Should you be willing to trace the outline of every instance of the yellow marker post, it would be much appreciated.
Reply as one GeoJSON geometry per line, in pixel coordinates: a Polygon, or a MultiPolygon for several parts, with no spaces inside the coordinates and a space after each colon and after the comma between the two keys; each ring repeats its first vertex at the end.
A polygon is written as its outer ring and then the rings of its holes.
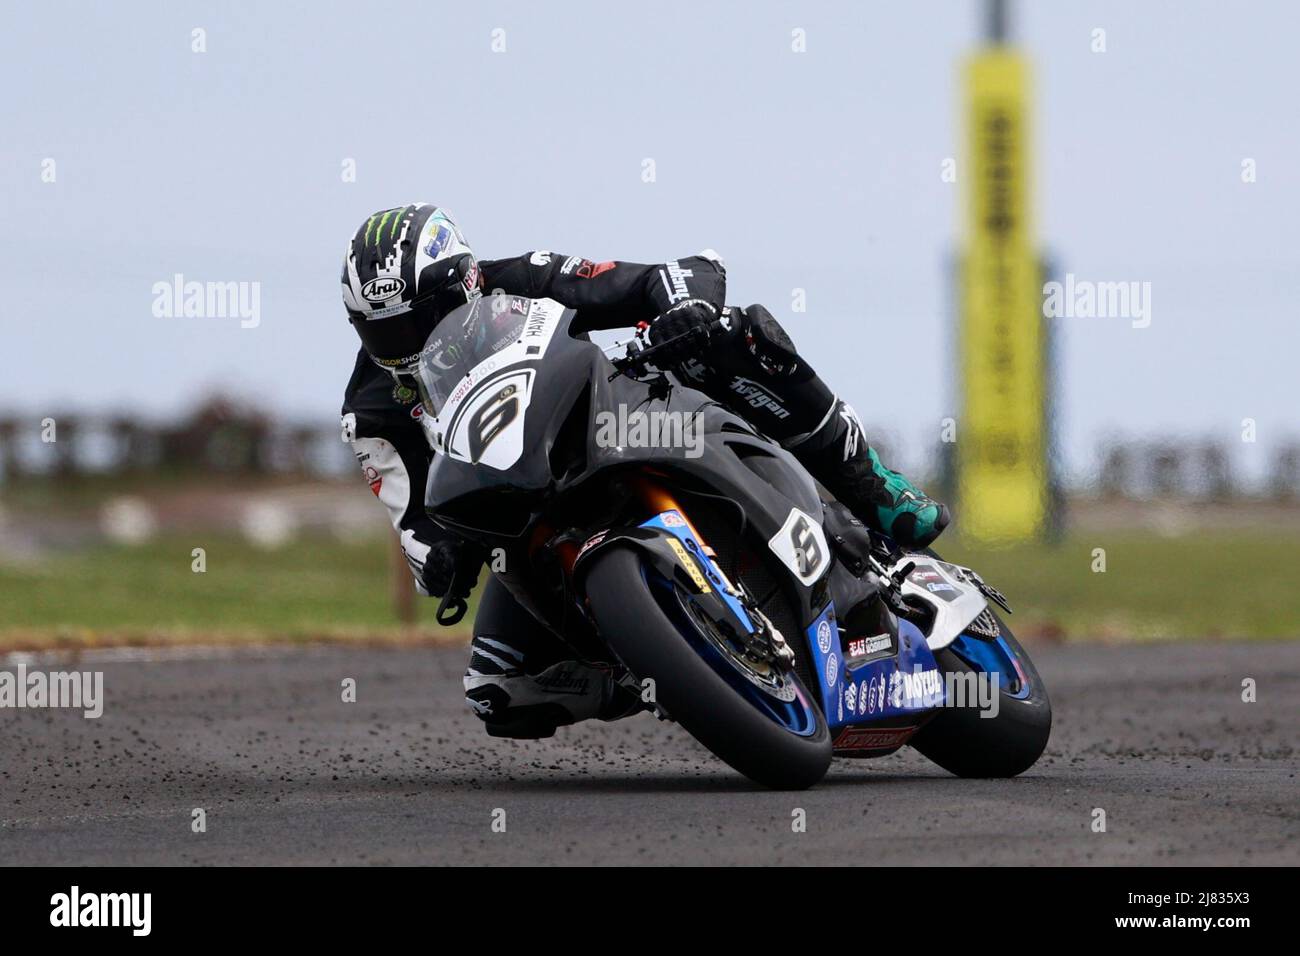
{"type": "Polygon", "coordinates": [[[960,526],[965,536],[984,542],[1009,543],[1034,538],[1045,530],[1048,511],[1045,356],[1040,270],[1031,224],[1027,115],[1028,67],[1021,57],[1001,46],[972,57],[966,68],[966,170],[965,251],[961,270],[959,348],[963,412],[957,433],[957,484],[960,526]]]}

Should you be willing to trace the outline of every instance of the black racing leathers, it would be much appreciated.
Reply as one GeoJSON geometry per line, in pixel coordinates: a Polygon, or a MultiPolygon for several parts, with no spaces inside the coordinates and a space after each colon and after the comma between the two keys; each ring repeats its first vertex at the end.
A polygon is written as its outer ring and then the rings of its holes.
{"type": "MultiPolygon", "coordinates": [[[[764,433],[790,446],[799,445],[828,422],[836,406],[835,397],[794,349],[788,335],[762,306],[725,309],[725,268],[712,251],[654,266],[619,261],[601,262],[539,250],[519,257],[480,262],[484,292],[553,299],[577,311],[573,332],[632,326],[641,321],[649,322],[679,302],[698,298],[718,308],[728,331],[714,339],[680,371],[692,384],[738,412],[764,433]]],[[[359,355],[343,403],[343,438],[351,444],[371,489],[387,507],[420,590],[429,594],[431,582],[424,571],[431,544],[448,536],[425,515],[423,496],[431,453],[418,419],[422,412],[415,392],[401,388],[362,351],[359,355]]]]}

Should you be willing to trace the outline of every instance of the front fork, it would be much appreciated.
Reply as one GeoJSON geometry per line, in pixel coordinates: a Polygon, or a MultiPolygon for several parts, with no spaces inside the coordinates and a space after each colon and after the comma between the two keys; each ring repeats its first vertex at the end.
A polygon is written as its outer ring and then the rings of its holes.
{"type": "MultiPolygon", "coordinates": [[[[637,524],[635,528],[659,533],[672,551],[672,561],[685,572],[697,594],[707,594],[711,588],[735,618],[743,646],[737,648],[737,652],[774,664],[784,671],[794,670],[795,651],[742,587],[729,579],[718,563],[716,552],[699,532],[672,493],[651,475],[634,475],[623,485],[630,498],[638,504],[640,513],[649,516],[637,524]]],[[[618,534],[607,529],[592,535],[579,547],[574,539],[552,544],[572,581],[578,559],[587,551],[604,543],[606,536],[618,534]]]]}

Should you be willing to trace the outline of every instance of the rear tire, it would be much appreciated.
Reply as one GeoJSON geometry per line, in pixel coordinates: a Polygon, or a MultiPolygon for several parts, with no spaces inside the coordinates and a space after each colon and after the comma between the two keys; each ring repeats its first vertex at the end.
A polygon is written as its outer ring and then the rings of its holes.
{"type": "MultiPolygon", "coordinates": [[[[1016,776],[1034,765],[1045,749],[1050,733],[1052,718],[1051,706],[1042,681],[1029,658],[1005,624],[998,618],[1002,636],[1029,681],[1031,692],[1025,699],[1017,699],[999,691],[999,713],[993,718],[981,717],[977,707],[943,708],[911,739],[910,744],[932,761],[957,776],[977,778],[1000,778],[1016,776]]],[[[958,673],[975,671],[949,647],[934,653],[941,671],[958,673]]]]}
{"type": "Polygon", "coordinates": [[[775,722],[747,701],[689,644],[649,590],[638,553],[629,547],[614,547],[594,556],[586,578],[588,599],[603,639],[639,680],[653,679],[658,701],[675,721],[724,762],[754,781],[773,789],[796,790],[808,788],[824,777],[832,758],[832,745],[825,717],[814,702],[816,729],[810,736],[799,736],[775,722]]]}

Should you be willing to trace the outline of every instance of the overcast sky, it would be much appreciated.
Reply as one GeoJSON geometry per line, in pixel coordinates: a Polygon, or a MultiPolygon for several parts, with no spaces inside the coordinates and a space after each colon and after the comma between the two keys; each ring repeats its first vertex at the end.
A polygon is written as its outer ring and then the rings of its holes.
{"type": "MultiPolygon", "coordinates": [[[[128,409],[166,419],[212,388],[260,398],[282,414],[334,421],[356,345],[338,299],[339,262],[346,239],[370,211],[420,199],[450,207],[484,258],[542,248],[600,258],[660,261],[712,246],[727,259],[731,302],[768,304],[826,379],[911,454],[936,439],[941,417],[952,413],[948,263],[955,248],[961,185],[941,181],[942,160],[959,154],[959,62],[975,46],[980,26],[975,2],[564,3],[41,3],[8,5],[0,38],[3,323],[5,340],[0,408],[34,413],[128,409]],[[260,282],[260,325],[242,329],[238,319],[155,317],[152,286],[178,273],[191,280],[260,282]],[[792,289],[807,289],[807,312],[791,312],[792,289]],[[806,53],[791,51],[793,29],[806,30],[806,53]],[[206,53],[192,52],[194,28],[206,30],[206,53]],[[356,182],[341,181],[344,160],[356,160],[356,182]],[[644,159],[655,160],[656,182],[642,182],[644,159]],[[54,159],[55,182],[42,182],[44,160],[54,159]],[[504,30],[505,52],[493,52],[493,30],[504,30]]],[[[1058,319],[1062,432],[1070,464],[1083,468],[1103,433],[1215,435],[1236,443],[1243,417],[1258,420],[1259,446],[1243,449],[1245,464],[1300,428],[1296,357],[1300,341],[1300,62],[1296,3],[1019,3],[1014,31],[1034,62],[1037,232],[1059,268],[1086,280],[1151,282],[1151,327],[1135,330],[1127,319],[1058,319]],[[1241,182],[1244,158],[1256,161],[1257,182],[1241,182]],[[1106,30],[1106,52],[1092,52],[1094,28],[1106,30]]]]}

